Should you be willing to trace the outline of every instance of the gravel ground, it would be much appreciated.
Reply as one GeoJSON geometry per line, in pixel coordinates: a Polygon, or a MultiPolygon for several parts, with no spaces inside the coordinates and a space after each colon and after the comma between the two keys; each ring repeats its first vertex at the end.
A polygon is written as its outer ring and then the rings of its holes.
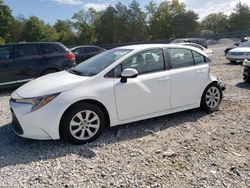
{"type": "Polygon", "coordinates": [[[208,115],[197,109],[129,124],[106,130],[104,134],[96,141],[86,145],[76,146],[60,141],[38,141],[25,139],[15,136],[11,129],[10,123],[11,119],[8,107],[8,100],[11,91],[7,90],[0,92],[0,187],[129,187],[237,187],[241,188],[250,187],[250,84],[242,83],[242,64],[229,64],[223,55],[224,45],[218,45],[210,46],[216,54],[211,69],[212,73],[222,79],[227,85],[224,98],[219,111],[208,115]]]}

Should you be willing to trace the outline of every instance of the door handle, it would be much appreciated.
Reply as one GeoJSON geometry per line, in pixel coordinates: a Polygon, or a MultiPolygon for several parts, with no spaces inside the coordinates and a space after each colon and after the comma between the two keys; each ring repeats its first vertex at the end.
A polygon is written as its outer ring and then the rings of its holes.
{"type": "Polygon", "coordinates": [[[164,78],[160,78],[159,81],[165,81],[170,79],[170,77],[162,77],[164,78]]]}
{"type": "Polygon", "coordinates": [[[201,73],[206,72],[206,70],[199,70],[196,72],[201,73]]]}

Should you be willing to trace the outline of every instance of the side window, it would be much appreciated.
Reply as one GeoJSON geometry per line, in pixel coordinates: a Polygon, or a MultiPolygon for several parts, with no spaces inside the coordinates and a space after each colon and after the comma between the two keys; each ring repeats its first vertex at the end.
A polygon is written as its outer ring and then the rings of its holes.
{"type": "Polygon", "coordinates": [[[192,57],[192,52],[190,50],[186,49],[185,49],[171,48],[173,49],[168,49],[171,61],[171,67],[174,68],[179,68],[193,66],[194,64],[193,55],[192,57]]]}
{"type": "Polygon", "coordinates": [[[15,56],[20,57],[24,57],[38,55],[38,53],[37,46],[35,45],[17,45],[17,55],[15,56]]]}
{"type": "Polygon", "coordinates": [[[4,47],[0,47],[0,61],[7,61],[11,59],[11,48],[6,46],[4,47]]]}
{"type": "Polygon", "coordinates": [[[82,51],[81,48],[78,48],[72,51],[75,55],[79,55],[83,53],[80,52],[82,51]]]}
{"type": "Polygon", "coordinates": [[[49,54],[58,53],[61,51],[54,46],[55,45],[49,44],[42,44],[40,45],[42,53],[43,54],[49,54]]]}
{"type": "Polygon", "coordinates": [[[94,47],[88,47],[88,53],[94,53],[98,51],[98,49],[94,47]]]}
{"type": "Polygon", "coordinates": [[[198,53],[193,51],[193,55],[194,59],[196,65],[203,64],[205,63],[205,59],[204,56],[198,53]]]}
{"type": "Polygon", "coordinates": [[[122,64],[122,70],[126,69],[127,68],[133,68],[137,70],[139,74],[143,74],[146,73],[159,71],[164,70],[164,66],[163,53],[161,49],[154,49],[156,50],[151,50],[140,53],[131,58],[122,64]]]}

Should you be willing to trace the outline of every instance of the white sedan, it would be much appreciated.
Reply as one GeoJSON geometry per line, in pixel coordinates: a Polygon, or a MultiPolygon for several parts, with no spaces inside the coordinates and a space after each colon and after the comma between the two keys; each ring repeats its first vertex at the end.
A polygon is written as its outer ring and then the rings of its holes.
{"type": "Polygon", "coordinates": [[[13,118],[13,129],[17,135],[28,138],[37,139],[64,139],[76,144],[80,144],[92,141],[98,137],[105,127],[109,127],[186,110],[200,107],[204,110],[211,112],[217,110],[221,102],[224,85],[215,77],[210,74],[208,61],[210,61],[204,52],[196,48],[180,45],[151,44],[145,45],[125,46],[110,50],[93,57],[69,70],[47,75],[34,80],[22,86],[12,93],[10,102],[10,106],[13,118]]]}
{"type": "Polygon", "coordinates": [[[187,42],[188,43],[177,43],[185,46],[189,46],[197,48],[201,50],[210,58],[212,58],[214,54],[213,50],[212,49],[204,48],[204,47],[200,45],[195,43],[191,43],[187,42]]]}
{"type": "Polygon", "coordinates": [[[250,59],[250,47],[237,47],[239,48],[235,48],[229,51],[226,56],[227,59],[230,60],[231,63],[236,63],[237,61],[241,61],[241,62],[245,60],[243,59],[250,59]]]}

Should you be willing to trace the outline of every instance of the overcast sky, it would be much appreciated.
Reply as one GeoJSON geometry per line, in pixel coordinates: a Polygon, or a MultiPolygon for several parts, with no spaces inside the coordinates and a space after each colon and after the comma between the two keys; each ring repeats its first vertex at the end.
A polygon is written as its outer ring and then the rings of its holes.
{"type": "MultiPolygon", "coordinates": [[[[23,16],[28,17],[34,15],[45,21],[47,23],[54,24],[57,19],[70,19],[74,13],[82,9],[87,10],[91,7],[95,8],[97,10],[101,10],[105,9],[109,5],[113,5],[119,1],[126,5],[130,4],[132,0],[3,0],[12,9],[14,16],[25,15],[23,16]]],[[[213,13],[222,12],[228,15],[232,12],[234,7],[240,0],[179,0],[186,5],[187,9],[192,10],[199,14],[201,20],[203,18],[208,14],[213,13]]],[[[143,9],[151,0],[138,0],[138,1],[143,9]]],[[[250,0],[241,0],[241,2],[246,4],[250,6],[250,0]]],[[[154,0],[154,2],[159,3],[164,0],[154,0]]]]}

